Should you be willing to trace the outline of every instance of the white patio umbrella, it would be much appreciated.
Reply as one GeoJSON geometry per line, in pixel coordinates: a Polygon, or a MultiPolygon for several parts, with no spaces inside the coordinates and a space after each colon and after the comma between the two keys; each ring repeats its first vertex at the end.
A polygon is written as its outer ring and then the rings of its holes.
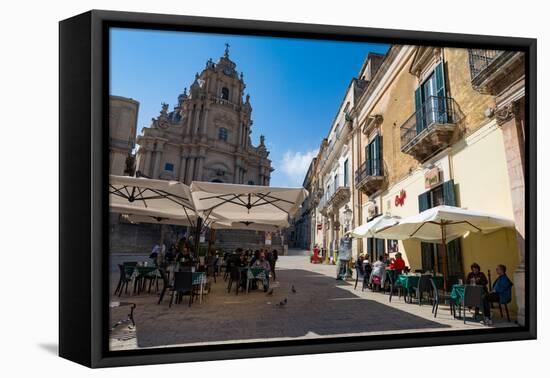
{"type": "Polygon", "coordinates": [[[157,180],[148,178],[110,175],[109,182],[109,203],[111,212],[148,216],[148,215],[165,218],[187,218],[189,225],[195,225],[197,220],[197,216],[188,186],[177,181],[157,180]]]}
{"type": "Polygon", "coordinates": [[[211,228],[216,229],[235,229],[242,230],[265,231],[271,231],[273,232],[281,230],[288,227],[288,222],[283,222],[279,225],[275,224],[269,224],[257,222],[244,221],[242,222],[232,222],[216,221],[211,223],[211,228]]]}
{"type": "Polygon", "coordinates": [[[197,210],[208,217],[213,216],[233,222],[256,222],[264,224],[273,224],[278,225],[294,215],[308,194],[307,190],[300,188],[282,188],[262,186],[201,182],[194,181],[191,185],[192,198],[197,210]]]}
{"type": "Polygon", "coordinates": [[[349,232],[351,236],[357,238],[369,238],[374,237],[377,230],[384,229],[390,226],[397,224],[400,219],[399,217],[390,216],[386,215],[381,215],[364,224],[361,225],[349,232]]]}
{"type": "Polygon", "coordinates": [[[401,219],[398,224],[381,229],[376,232],[374,237],[392,239],[415,239],[427,242],[436,243],[441,243],[443,251],[442,256],[443,273],[445,278],[444,282],[446,283],[447,271],[447,256],[446,245],[447,243],[471,232],[480,232],[486,234],[496,231],[503,228],[513,228],[515,225],[512,220],[496,215],[450,206],[438,206],[424,211],[416,215],[401,219]]]}

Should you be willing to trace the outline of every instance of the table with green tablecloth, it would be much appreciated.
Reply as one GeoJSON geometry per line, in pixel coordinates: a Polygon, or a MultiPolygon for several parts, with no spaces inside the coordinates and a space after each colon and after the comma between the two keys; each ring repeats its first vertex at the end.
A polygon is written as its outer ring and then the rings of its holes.
{"type": "Polygon", "coordinates": [[[465,285],[461,284],[454,284],[452,288],[451,294],[451,298],[455,303],[455,304],[459,305],[461,304],[464,297],[465,287],[465,285]]]}
{"type": "MultiPolygon", "coordinates": [[[[409,296],[411,295],[411,291],[417,287],[420,279],[421,275],[415,275],[411,274],[409,275],[399,275],[397,281],[406,291],[409,296]]],[[[439,289],[443,287],[443,276],[430,277],[433,279],[436,286],[439,289]]]]}

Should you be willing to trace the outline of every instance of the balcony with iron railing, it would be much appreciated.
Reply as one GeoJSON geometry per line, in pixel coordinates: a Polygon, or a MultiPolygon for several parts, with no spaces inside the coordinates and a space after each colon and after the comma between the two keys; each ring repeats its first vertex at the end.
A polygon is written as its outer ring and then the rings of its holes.
{"type": "Polygon", "coordinates": [[[418,110],[409,117],[401,127],[401,151],[412,156],[421,162],[427,159],[451,144],[458,123],[463,117],[457,104],[451,97],[444,97],[430,96],[418,110]]]}
{"type": "Polygon", "coordinates": [[[331,212],[331,209],[335,209],[339,208],[350,200],[351,196],[351,192],[349,186],[344,185],[340,185],[336,187],[332,184],[325,192],[322,198],[319,203],[319,208],[322,214],[326,216],[327,214],[331,212]]]}
{"type": "Polygon", "coordinates": [[[384,183],[383,167],[381,159],[369,159],[362,163],[359,168],[355,172],[355,185],[357,189],[363,191],[367,195],[371,195],[379,191],[383,187],[384,183]]]}
{"type": "Polygon", "coordinates": [[[516,61],[521,60],[521,53],[514,51],[491,50],[481,49],[468,49],[471,83],[474,88],[482,93],[492,93],[494,88],[508,75],[513,71],[512,67],[516,61]]]}

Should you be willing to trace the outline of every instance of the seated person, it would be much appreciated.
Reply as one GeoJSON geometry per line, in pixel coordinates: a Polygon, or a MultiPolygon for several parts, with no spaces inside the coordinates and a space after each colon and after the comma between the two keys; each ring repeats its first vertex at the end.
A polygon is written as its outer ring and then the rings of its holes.
{"type": "Polygon", "coordinates": [[[506,274],[506,266],[501,264],[496,267],[496,271],[498,276],[494,282],[491,292],[485,293],[483,300],[484,321],[481,322],[486,325],[492,325],[491,312],[490,303],[508,304],[511,300],[512,293],[511,291],[513,284],[506,274]]]}
{"type": "Polygon", "coordinates": [[[260,253],[258,259],[256,259],[253,263],[252,262],[250,267],[253,268],[261,268],[265,269],[265,277],[263,281],[263,285],[264,291],[265,292],[268,290],[269,286],[269,279],[270,265],[265,256],[264,252],[260,253]]]}
{"type": "Polygon", "coordinates": [[[398,276],[403,273],[403,271],[405,268],[405,262],[400,252],[396,252],[395,258],[391,258],[390,261],[390,269],[392,274],[392,278],[394,282],[395,282],[398,276]]]}
{"type": "Polygon", "coordinates": [[[385,280],[385,270],[386,266],[384,262],[384,258],[379,256],[378,260],[374,263],[372,267],[372,271],[370,279],[370,283],[373,284],[380,285],[378,286],[383,287],[385,280]]]}
{"type": "Polygon", "coordinates": [[[467,276],[466,280],[466,284],[470,284],[475,283],[475,285],[485,286],[484,287],[485,291],[487,291],[487,287],[488,281],[486,277],[477,263],[473,263],[471,266],[471,271],[467,276]]]}

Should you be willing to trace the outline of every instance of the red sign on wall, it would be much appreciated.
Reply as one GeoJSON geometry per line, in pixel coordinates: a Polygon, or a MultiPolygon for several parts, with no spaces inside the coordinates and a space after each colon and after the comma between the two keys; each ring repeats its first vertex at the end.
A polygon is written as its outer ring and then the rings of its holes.
{"type": "Polygon", "coordinates": [[[405,190],[401,190],[399,194],[395,196],[395,205],[396,207],[404,205],[406,197],[406,192],[405,190]]]}

